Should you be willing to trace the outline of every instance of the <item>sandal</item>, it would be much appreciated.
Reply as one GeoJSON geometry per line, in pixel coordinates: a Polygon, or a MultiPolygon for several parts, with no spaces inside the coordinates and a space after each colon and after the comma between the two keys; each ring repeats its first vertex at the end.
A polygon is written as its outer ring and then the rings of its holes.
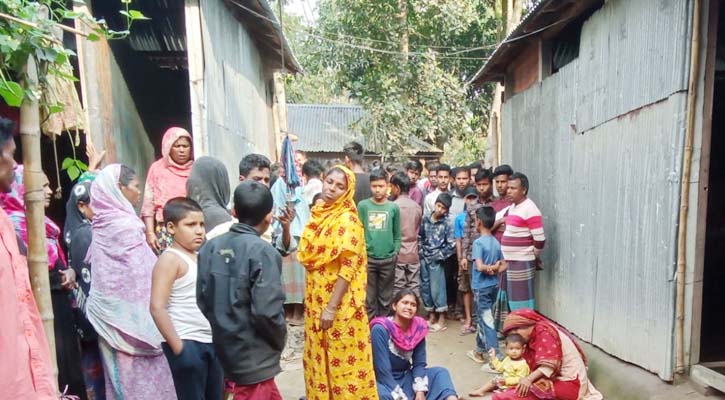
{"type": "Polygon", "coordinates": [[[434,323],[430,328],[430,332],[434,333],[441,332],[445,331],[447,328],[447,326],[443,326],[437,323],[434,323]]]}
{"type": "Polygon", "coordinates": [[[470,326],[464,326],[461,328],[460,335],[461,336],[465,336],[467,335],[476,333],[476,329],[474,327],[470,326]]]}
{"type": "Polygon", "coordinates": [[[477,353],[473,350],[469,350],[466,354],[467,357],[473,361],[479,364],[483,364],[485,363],[485,359],[482,357],[480,358],[476,356],[477,353]]]}

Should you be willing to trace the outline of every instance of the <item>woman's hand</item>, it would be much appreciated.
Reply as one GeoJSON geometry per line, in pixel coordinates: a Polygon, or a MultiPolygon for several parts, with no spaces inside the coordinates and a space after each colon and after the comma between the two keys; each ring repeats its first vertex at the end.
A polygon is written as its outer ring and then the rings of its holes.
{"type": "Polygon", "coordinates": [[[415,396],[415,400],[426,400],[426,397],[425,392],[419,391],[421,392],[417,392],[415,396]]]}
{"type": "Polygon", "coordinates": [[[105,150],[100,153],[98,153],[93,144],[89,139],[86,145],[86,154],[89,160],[88,167],[88,171],[96,171],[101,163],[106,154],[105,150]]]}
{"type": "Polygon", "coordinates": [[[530,378],[529,377],[525,377],[520,379],[519,383],[516,388],[516,392],[519,397],[525,397],[528,395],[532,382],[530,378]]]}
{"type": "Polygon", "coordinates": [[[61,277],[61,286],[65,289],[70,290],[76,287],[76,276],[75,272],[72,268],[68,268],[68,269],[60,271],[61,277]]]}
{"type": "Polygon", "coordinates": [[[158,253],[160,250],[160,245],[157,237],[155,233],[151,232],[146,232],[146,240],[149,245],[154,251],[158,253]]]}
{"type": "Polygon", "coordinates": [[[327,308],[325,308],[322,312],[320,319],[320,326],[323,331],[328,329],[333,326],[332,325],[334,321],[335,316],[335,312],[331,311],[327,308]]]}

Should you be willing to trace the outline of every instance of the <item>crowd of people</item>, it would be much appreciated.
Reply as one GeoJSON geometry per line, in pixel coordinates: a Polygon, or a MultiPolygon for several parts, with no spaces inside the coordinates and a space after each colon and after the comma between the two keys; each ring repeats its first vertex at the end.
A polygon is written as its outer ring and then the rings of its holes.
{"type": "Polygon", "coordinates": [[[541,212],[528,196],[529,178],[505,164],[489,170],[480,162],[454,168],[442,163],[415,160],[365,169],[363,146],[353,141],[344,147],[344,161],[327,167],[298,151],[294,173],[302,177],[301,185],[290,188],[287,172],[260,154],[246,154],[239,163],[239,185],[231,191],[227,169],[221,161],[207,156],[194,159],[190,133],[179,127],[170,128],[163,137],[162,157],[151,166],[141,192],[141,177],[124,164],[111,164],[97,170],[98,156],[71,190],[64,232],[50,219],[45,220],[58,375],[54,376],[48,344],[31,288],[24,254],[27,240],[21,166],[14,164],[13,124],[0,118],[0,256],[11,264],[0,269],[0,308],[14,319],[0,326],[0,342],[9,344],[0,364],[0,384],[11,398],[55,399],[62,396],[84,399],[282,399],[275,382],[290,326],[304,326],[303,361],[306,399],[409,399],[450,400],[460,398],[447,368],[426,366],[426,336],[448,330],[448,319],[461,319],[461,336],[471,335],[469,359],[498,376],[493,380],[472,385],[470,397],[493,392],[493,399],[602,399],[587,378],[586,357],[569,332],[534,311],[534,270],[543,268],[538,256],[545,242],[541,212]]]}

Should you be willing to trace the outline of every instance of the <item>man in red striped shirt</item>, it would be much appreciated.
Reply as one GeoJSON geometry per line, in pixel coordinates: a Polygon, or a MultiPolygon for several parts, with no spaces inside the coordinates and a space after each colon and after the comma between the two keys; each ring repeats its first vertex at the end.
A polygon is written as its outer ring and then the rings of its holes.
{"type": "Polygon", "coordinates": [[[529,189],[529,182],[527,176],[517,172],[510,176],[508,184],[507,196],[512,203],[505,220],[506,226],[501,242],[501,246],[504,257],[508,264],[507,279],[509,306],[512,311],[522,308],[534,309],[535,305],[534,296],[534,283],[535,261],[538,254],[544,246],[545,238],[541,213],[535,203],[527,197],[529,189]]]}

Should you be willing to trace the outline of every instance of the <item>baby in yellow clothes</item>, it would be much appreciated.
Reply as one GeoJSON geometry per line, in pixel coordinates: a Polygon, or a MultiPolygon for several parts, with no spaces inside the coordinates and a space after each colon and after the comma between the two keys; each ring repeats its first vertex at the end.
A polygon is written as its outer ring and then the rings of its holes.
{"type": "Polygon", "coordinates": [[[526,342],[524,338],[517,334],[511,334],[506,337],[505,350],[506,356],[503,360],[499,360],[496,355],[495,351],[492,347],[489,352],[492,367],[498,372],[504,374],[488,382],[478,389],[469,393],[470,397],[483,397],[485,393],[494,391],[496,389],[505,389],[517,386],[521,378],[527,377],[530,373],[529,367],[523,356],[526,346],[526,342]]]}

